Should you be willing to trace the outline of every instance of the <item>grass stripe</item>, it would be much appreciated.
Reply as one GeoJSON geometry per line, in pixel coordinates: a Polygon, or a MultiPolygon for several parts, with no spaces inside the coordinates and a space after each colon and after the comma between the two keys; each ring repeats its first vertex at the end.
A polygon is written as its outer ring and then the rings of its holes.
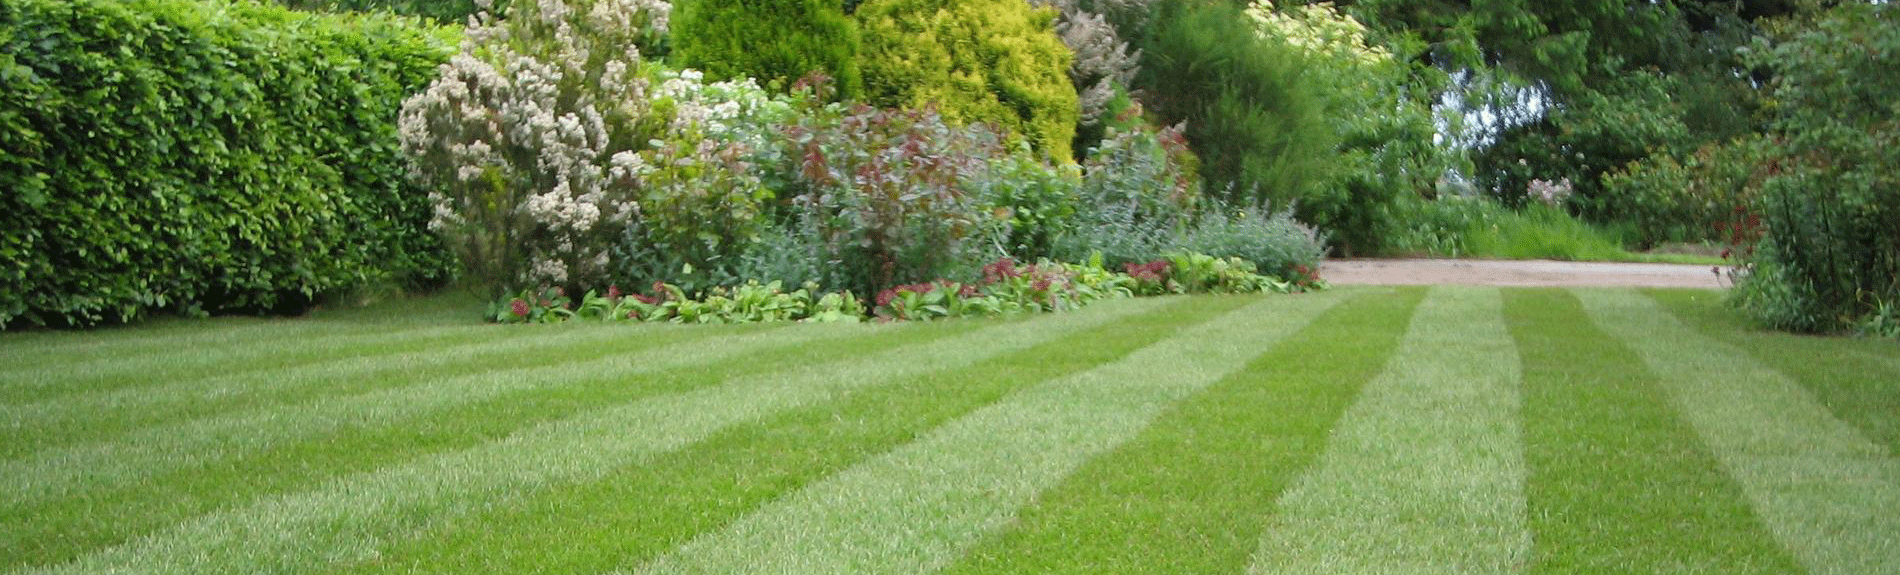
{"type": "MultiPolygon", "coordinates": [[[[350,426],[313,440],[293,442],[201,468],[160,475],[130,485],[48,505],[17,510],[0,518],[0,569],[21,564],[44,564],[61,562],[204,513],[245,504],[258,497],[313,488],[332,477],[372,470],[432,453],[469,448],[538,424],[663,393],[674,393],[718,384],[725,379],[767,373],[796,362],[820,362],[847,358],[872,345],[890,347],[913,346],[966,331],[974,324],[958,323],[907,329],[840,329],[844,336],[790,340],[746,354],[747,361],[692,365],[515,393],[431,414],[421,421],[396,420],[377,425],[350,426]],[[118,521],[96,521],[103,514],[119,515],[118,521]]],[[[730,328],[663,330],[678,333],[732,333],[730,328]]]]}
{"type": "Polygon", "coordinates": [[[1500,292],[1495,288],[1438,287],[1418,308],[1396,354],[1339,422],[1319,463],[1282,497],[1249,573],[1434,574],[1438,573],[1501,574],[1521,572],[1529,555],[1530,537],[1525,517],[1523,448],[1518,423],[1521,373],[1515,344],[1503,322],[1500,292]]]}
{"type": "Polygon", "coordinates": [[[1243,367],[1254,356],[1300,328],[1342,298],[1336,294],[1301,297],[1271,297],[1138,350],[1122,360],[1021,391],[937,429],[922,438],[800,490],[731,524],[727,529],[701,536],[636,570],[643,573],[924,573],[941,567],[1010,519],[1013,512],[1087,460],[1133,437],[1167,407],[1243,367]]]}
{"type": "Polygon", "coordinates": [[[1682,324],[1659,303],[1626,290],[1579,292],[1579,297],[1602,330],[1625,340],[1650,342],[1635,349],[1640,361],[1662,376],[1672,401],[1748,495],[1774,535],[1814,574],[1867,574],[1900,573],[1900,457],[1835,416],[1800,385],[1733,346],[1709,338],[1682,324]]]}
{"type": "Polygon", "coordinates": [[[367,349],[394,347],[413,349],[495,340],[510,334],[497,326],[462,326],[435,328],[423,328],[312,339],[268,338],[213,347],[178,347],[168,353],[131,357],[100,353],[87,360],[46,367],[0,371],[0,381],[10,382],[0,392],[0,402],[13,404],[61,399],[68,395],[118,390],[138,391],[144,387],[230,374],[267,373],[275,369],[356,355],[367,349]]]}
{"type": "Polygon", "coordinates": [[[893,386],[858,391],[843,399],[729,430],[683,451],[662,456],[649,464],[626,466],[596,480],[549,489],[524,502],[448,522],[381,551],[376,558],[339,571],[350,573],[598,573],[649,559],[699,534],[716,528],[785,493],[910,440],[936,426],[995,401],[1016,389],[1119,359],[1131,351],[1249,302],[1244,298],[1182,298],[1167,306],[968,367],[912,379],[893,386]]]}
{"type": "Polygon", "coordinates": [[[1900,346],[1893,341],[1805,336],[1751,328],[1736,312],[1721,303],[1722,293],[1703,290],[1645,290],[1641,292],[1664,306],[1671,314],[1706,337],[1745,351],[1756,361],[1799,383],[1835,416],[1848,422],[1868,438],[1886,447],[1889,453],[1900,453],[1900,399],[1900,346]]]}
{"type": "Polygon", "coordinates": [[[652,398],[538,426],[481,447],[423,458],[407,464],[339,479],[314,490],[274,497],[243,508],[203,516],[173,528],[36,573],[92,573],[122,571],[149,573],[300,573],[325,563],[359,560],[372,555],[382,540],[436,522],[448,520],[552,484],[590,480],[622,465],[642,461],[690,445],[731,426],[823,402],[854,390],[886,385],[923,374],[966,366],[1162,305],[1163,300],[1139,299],[1102,303],[1083,310],[998,325],[940,341],[928,354],[906,349],[889,350],[847,362],[803,367],[760,377],[735,380],[719,386],[652,398]]]}
{"type": "Polygon", "coordinates": [[[418,376],[412,384],[344,397],[322,398],[316,403],[281,405],[145,429],[113,441],[75,445],[37,452],[27,457],[0,463],[0,513],[125,485],[159,473],[196,468],[287,443],[319,437],[352,426],[383,424],[516,393],[571,385],[600,378],[625,377],[740,356],[773,345],[817,337],[835,337],[852,332],[846,329],[786,328],[729,335],[592,358],[579,357],[563,364],[490,371],[454,377],[418,376]]]}
{"type": "Polygon", "coordinates": [[[410,382],[417,373],[437,378],[585,360],[607,354],[635,350],[665,342],[675,344],[732,332],[679,326],[525,326],[521,329],[491,328],[483,341],[452,346],[433,342],[355,348],[354,355],[273,369],[81,394],[28,404],[0,406],[0,420],[8,424],[0,430],[0,458],[11,459],[54,446],[106,439],[135,429],[241,410],[364,393],[410,382]]]}
{"type": "Polygon", "coordinates": [[[1505,314],[1524,366],[1523,424],[1529,478],[1525,490],[1534,539],[1531,573],[1792,573],[1799,568],[1758,521],[1745,494],[1676,412],[1656,376],[1644,368],[1641,356],[1598,327],[1569,291],[1506,290],[1505,314]]]}
{"type": "Polygon", "coordinates": [[[245,344],[264,338],[304,341],[332,336],[448,325],[481,325],[478,315],[481,304],[470,299],[437,296],[426,298],[402,298],[363,308],[340,310],[319,310],[301,318],[266,318],[235,316],[204,319],[157,316],[132,326],[114,326],[77,330],[34,329],[0,333],[0,365],[28,368],[56,367],[99,357],[131,358],[151,354],[174,354],[184,348],[203,348],[245,344]]]}
{"type": "Polygon", "coordinates": [[[994,533],[944,572],[948,573],[1237,573],[1246,568],[1274,499],[1319,452],[1329,428],[1394,349],[1408,314],[1424,294],[1424,288],[1343,288],[1351,297],[1207,388],[1166,410],[1133,440],[1086,463],[1058,485],[1038,495],[1013,524],[994,533]]]}

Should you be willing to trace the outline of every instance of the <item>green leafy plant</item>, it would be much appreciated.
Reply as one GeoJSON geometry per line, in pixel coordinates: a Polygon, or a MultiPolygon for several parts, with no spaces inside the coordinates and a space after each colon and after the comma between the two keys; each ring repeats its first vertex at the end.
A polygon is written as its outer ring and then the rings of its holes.
{"type": "Polygon", "coordinates": [[[383,282],[414,287],[439,285],[451,271],[441,244],[422,228],[430,209],[421,191],[407,182],[393,135],[401,99],[425,84],[450,51],[452,33],[391,16],[303,14],[272,5],[212,0],[18,0],[0,5],[0,190],[0,311],[0,325],[79,326],[136,320],[153,311],[299,313],[327,294],[383,282]]]}
{"type": "Polygon", "coordinates": [[[840,2],[823,0],[772,0],[766,1],[688,0],[680,2],[671,23],[672,47],[670,61],[679,66],[697,69],[718,80],[751,78],[765,84],[789,88],[793,82],[817,71],[831,77],[841,99],[856,99],[863,89],[858,69],[858,36],[855,23],[846,15],[840,2]]]}
{"type": "Polygon", "coordinates": [[[855,12],[861,36],[860,66],[868,102],[876,106],[915,108],[935,106],[951,125],[993,124],[1010,137],[1027,141],[1048,160],[1067,161],[1079,113],[1077,93],[1068,76],[1072,54],[1054,34],[1055,11],[1033,7],[1020,0],[867,0],[855,12]]]}
{"type": "Polygon", "coordinates": [[[1900,301],[1900,209],[1900,177],[1892,167],[1900,164],[1900,109],[1893,106],[1900,70],[1885,64],[1900,57],[1900,10],[1893,6],[1855,3],[1832,7],[1817,23],[1756,56],[1777,73],[1772,91],[1779,115],[1772,133],[1773,143],[1760,199],[1750,213],[1760,216],[1764,234],[1734,292],[1738,304],[1763,323],[1781,329],[1808,332],[1848,331],[1866,316],[1880,314],[1883,302],[1900,301]]]}
{"type": "Polygon", "coordinates": [[[932,109],[880,110],[861,105],[849,109],[834,104],[807,111],[785,129],[784,163],[778,168],[789,196],[781,204],[781,225],[796,228],[794,236],[814,250],[813,260],[821,263],[824,286],[872,295],[895,285],[947,277],[971,277],[982,262],[997,255],[997,245],[1007,233],[1008,216],[983,207],[978,188],[992,158],[1004,154],[998,134],[980,125],[953,127],[932,109]]]}

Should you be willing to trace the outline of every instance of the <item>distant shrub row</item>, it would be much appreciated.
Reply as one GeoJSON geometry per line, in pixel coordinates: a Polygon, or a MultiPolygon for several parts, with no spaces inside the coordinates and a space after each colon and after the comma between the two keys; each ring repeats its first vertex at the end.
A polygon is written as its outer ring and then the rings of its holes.
{"type": "Polygon", "coordinates": [[[453,47],[452,33],[393,17],[312,15],[267,5],[179,0],[10,0],[0,4],[0,190],[0,321],[0,325],[80,325],[131,320],[151,311],[298,311],[325,292],[386,280],[429,282],[444,280],[452,262],[424,226],[429,216],[427,198],[409,184],[394,132],[402,98],[427,84],[453,47]]]}

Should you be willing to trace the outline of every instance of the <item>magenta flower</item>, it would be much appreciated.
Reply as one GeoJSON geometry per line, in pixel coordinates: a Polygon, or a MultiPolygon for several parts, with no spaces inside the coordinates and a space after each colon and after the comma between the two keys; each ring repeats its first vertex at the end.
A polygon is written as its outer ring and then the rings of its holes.
{"type": "Polygon", "coordinates": [[[512,313],[516,316],[526,318],[529,314],[530,310],[528,302],[516,297],[510,304],[512,313]]]}

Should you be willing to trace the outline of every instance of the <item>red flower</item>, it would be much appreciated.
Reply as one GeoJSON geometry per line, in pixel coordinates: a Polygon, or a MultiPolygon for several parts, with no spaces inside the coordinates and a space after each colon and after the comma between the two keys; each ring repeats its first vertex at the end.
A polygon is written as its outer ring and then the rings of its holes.
{"type": "Polygon", "coordinates": [[[896,289],[887,289],[878,293],[876,297],[876,305],[880,307],[887,306],[892,302],[896,295],[896,289]]]}
{"type": "Polygon", "coordinates": [[[616,285],[610,285],[605,296],[610,300],[619,300],[623,294],[616,285]]]}
{"type": "Polygon", "coordinates": [[[528,316],[530,311],[529,304],[522,299],[516,298],[510,304],[512,313],[518,317],[524,317],[528,316]]]}

